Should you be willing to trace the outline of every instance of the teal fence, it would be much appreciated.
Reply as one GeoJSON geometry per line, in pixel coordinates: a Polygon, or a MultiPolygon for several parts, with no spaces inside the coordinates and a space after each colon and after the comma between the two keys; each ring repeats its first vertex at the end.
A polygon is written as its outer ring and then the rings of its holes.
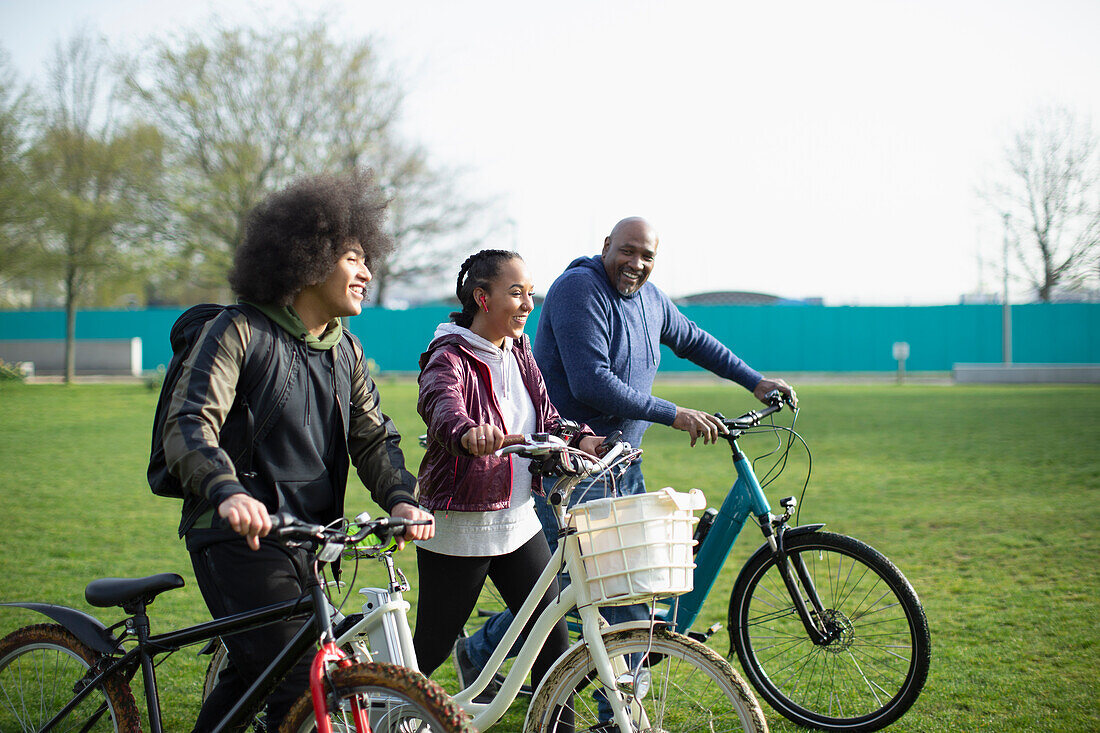
{"type": "MultiPolygon", "coordinates": [[[[975,305],[920,307],[777,306],[690,306],[682,311],[759,370],[770,372],[821,372],[890,371],[897,368],[890,349],[895,341],[909,342],[911,355],[905,367],[911,371],[948,371],[956,363],[992,363],[1001,361],[1001,306],[975,305]]],[[[1080,304],[1032,304],[1012,306],[1014,362],[1022,363],[1100,363],[1100,303],[1080,304]]],[[[395,310],[370,309],[349,321],[351,330],[363,341],[366,351],[384,371],[416,372],[418,358],[437,326],[452,309],[442,306],[395,310]]],[[[76,318],[76,338],[142,338],[144,369],[153,370],[171,358],[167,332],[182,309],[151,309],[126,311],[81,311],[76,318]]],[[[63,339],[65,314],[59,311],[0,311],[0,339],[63,339]]],[[[667,371],[685,371],[697,368],[665,352],[660,369],[667,371]]],[[[530,322],[537,323],[537,312],[530,322]]]]}

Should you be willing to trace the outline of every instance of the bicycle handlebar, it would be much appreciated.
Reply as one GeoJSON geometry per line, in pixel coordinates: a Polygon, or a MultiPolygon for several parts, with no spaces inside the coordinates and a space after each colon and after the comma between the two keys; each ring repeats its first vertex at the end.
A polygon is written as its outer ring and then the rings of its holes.
{"type": "Polygon", "coordinates": [[[519,454],[525,457],[541,457],[551,453],[564,451],[568,449],[568,444],[558,436],[542,433],[534,434],[508,434],[504,436],[503,447],[496,453],[500,455],[519,454]]]}
{"type": "Polygon", "coordinates": [[[782,410],[785,405],[794,409],[788,397],[776,389],[764,396],[769,400],[769,404],[762,409],[750,411],[736,418],[726,418],[720,413],[714,413],[729,430],[741,430],[758,426],[761,420],[766,417],[782,410]]]}
{"type": "Polygon", "coordinates": [[[611,469],[624,452],[632,450],[630,445],[621,439],[621,432],[615,431],[601,443],[602,456],[597,457],[570,446],[567,442],[556,436],[547,434],[515,435],[506,435],[504,439],[504,447],[497,451],[498,455],[516,454],[541,462],[541,466],[533,464],[532,471],[547,476],[558,476],[567,475],[581,478],[595,475],[611,469]]]}
{"type": "Polygon", "coordinates": [[[385,543],[394,537],[403,535],[407,526],[429,524],[432,520],[413,520],[397,517],[383,517],[368,521],[361,526],[358,531],[350,535],[341,529],[306,523],[287,513],[270,514],[272,528],[268,535],[276,539],[293,540],[311,540],[336,541],[345,544],[356,544],[362,542],[368,536],[373,534],[385,543]]]}

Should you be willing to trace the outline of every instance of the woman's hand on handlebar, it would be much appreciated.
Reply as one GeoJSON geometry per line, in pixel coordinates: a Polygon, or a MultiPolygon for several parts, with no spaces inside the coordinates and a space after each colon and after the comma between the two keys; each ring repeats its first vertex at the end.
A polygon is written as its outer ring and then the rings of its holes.
{"type": "Polygon", "coordinates": [[[428,520],[431,524],[406,525],[403,535],[397,535],[395,539],[399,550],[403,549],[406,541],[430,539],[434,534],[434,521],[431,514],[407,502],[403,502],[396,505],[391,512],[391,516],[411,520],[428,520]]]}
{"type": "Polygon", "coordinates": [[[503,447],[504,433],[497,427],[487,424],[482,424],[469,429],[462,437],[462,446],[473,456],[485,456],[495,452],[503,447]]]}
{"type": "Polygon", "coordinates": [[[252,550],[259,550],[259,538],[266,536],[272,528],[271,520],[265,505],[246,493],[238,493],[232,495],[218,505],[218,513],[229,525],[236,532],[244,536],[252,550]]]}

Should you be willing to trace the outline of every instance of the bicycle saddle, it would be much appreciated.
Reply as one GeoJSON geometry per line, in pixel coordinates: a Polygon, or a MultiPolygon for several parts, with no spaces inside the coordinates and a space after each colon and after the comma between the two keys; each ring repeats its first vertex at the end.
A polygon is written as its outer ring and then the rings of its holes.
{"type": "Polygon", "coordinates": [[[148,603],[163,591],[184,587],[184,580],[180,575],[173,573],[162,573],[156,575],[133,579],[119,578],[104,578],[93,581],[87,585],[85,593],[86,601],[91,605],[97,607],[123,606],[139,600],[148,603]]]}

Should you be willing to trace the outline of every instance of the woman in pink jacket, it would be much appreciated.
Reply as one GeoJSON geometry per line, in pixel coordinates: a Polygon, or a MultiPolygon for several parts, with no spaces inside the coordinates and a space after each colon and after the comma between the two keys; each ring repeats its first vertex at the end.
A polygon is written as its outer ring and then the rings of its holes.
{"type": "MultiPolygon", "coordinates": [[[[528,470],[528,460],[515,456],[496,456],[506,434],[558,431],[560,416],[550,403],[523,328],[532,309],[532,277],[524,261],[514,251],[484,250],[465,260],[458,275],[457,294],[463,310],[451,314],[451,323],[440,324],[420,363],[418,410],[428,428],[428,448],[419,471],[420,505],[435,515],[435,537],[416,543],[420,584],[414,645],[421,670],[429,675],[446,659],[476,603],[486,577],[491,579],[508,607],[517,613],[551,556],[531,496],[542,485],[528,470]]],[[[535,661],[532,676],[535,686],[568,644],[565,621],[558,623],[535,661]]],[[[584,427],[574,440],[579,448],[595,455],[601,440],[584,427]]],[[[550,603],[558,591],[556,585],[545,593],[538,611],[550,603]]]]}

